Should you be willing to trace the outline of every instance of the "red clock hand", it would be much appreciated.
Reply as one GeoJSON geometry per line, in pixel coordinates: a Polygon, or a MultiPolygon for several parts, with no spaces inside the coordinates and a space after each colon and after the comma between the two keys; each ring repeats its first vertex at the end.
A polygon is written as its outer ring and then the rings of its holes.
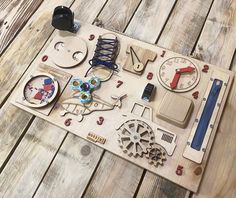
{"type": "Polygon", "coordinates": [[[189,67],[181,68],[176,69],[176,73],[186,73],[194,71],[196,69],[194,67],[188,66],[189,67]]]}
{"type": "Polygon", "coordinates": [[[176,72],[172,81],[170,84],[171,89],[175,89],[176,88],[181,75],[181,74],[176,72]]]}

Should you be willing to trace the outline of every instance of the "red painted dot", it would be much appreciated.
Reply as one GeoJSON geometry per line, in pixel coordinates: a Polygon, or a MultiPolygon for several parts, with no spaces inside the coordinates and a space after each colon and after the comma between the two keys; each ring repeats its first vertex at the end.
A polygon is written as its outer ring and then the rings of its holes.
{"type": "Polygon", "coordinates": [[[49,56],[45,55],[42,57],[42,61],[44,62],[47,61],[48,57],[49,56]]]}

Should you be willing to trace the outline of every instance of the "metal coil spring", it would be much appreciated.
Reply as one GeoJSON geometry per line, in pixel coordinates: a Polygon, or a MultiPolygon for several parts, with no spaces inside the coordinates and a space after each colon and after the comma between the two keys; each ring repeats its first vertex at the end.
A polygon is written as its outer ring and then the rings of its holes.
{"type": "Polygon", "coordinates": [[[95,52],[93,57],[89,62],[89,63],[91,66],[87,71],[85,75],[85,77],[86,77],[90,70],[95,67],[97,66],[101,66],[101,65],[114,71],[118,71],[118,66],[115,62],[116,58],[118,54],[118,49],[119,45],[118,40],[117,38],[113,39],[103,38],[100,36],[99,37],[96,46],[95,52]]]}

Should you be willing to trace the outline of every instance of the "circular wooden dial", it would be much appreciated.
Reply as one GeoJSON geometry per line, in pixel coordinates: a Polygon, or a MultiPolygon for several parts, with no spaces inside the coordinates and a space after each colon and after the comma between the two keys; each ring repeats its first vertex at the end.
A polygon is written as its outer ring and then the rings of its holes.
{"type": "Polygon", "coordinates": [[[51,52],[50,56],[53,62],[58,66],[64,68],[68,68],[76,66],[83,62],[87,54],[87,46],[86,42],[82,39],[78,37],[75,38],[71,36],[67,36],[69,37],[58,38],[58,37],[53,40],[52,42],[53,48],[51,51],[51,52]]]}
{"type": "Polygon", "coordinates": [[[185,92],[190,90],[194,88],[198,83],[200,79],[200,74],[199,69],[193,62],[186,58],[182,57],[172,57],[164,62],[160,67],[158,73],[158,79],[161,85],[167,89],[176,92],[185,92]]]}
{"type": "Polygon", "coordinates": [[[31,78],[25,85],[23,91],[23,98],[25,105],[36,108],[43,107],[47,105],[51,102],[53,101],[57,94],[58,90],[58,83],[54,78],[54,77],[48,74],[41,74],[31,78]]]}

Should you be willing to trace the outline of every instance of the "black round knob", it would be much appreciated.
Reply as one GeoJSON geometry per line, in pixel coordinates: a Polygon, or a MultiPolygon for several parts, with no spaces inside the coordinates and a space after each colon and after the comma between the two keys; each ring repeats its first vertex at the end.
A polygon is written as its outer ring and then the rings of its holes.
{"type": "Polygon", "coordinates": [[[63,6],[59,6],[55,8],[54,11],[52,19],[52,26],[56,28],[56,29],[68,31],[73,32],[74,30],[74,15],[70,8],[63,6]]]}

